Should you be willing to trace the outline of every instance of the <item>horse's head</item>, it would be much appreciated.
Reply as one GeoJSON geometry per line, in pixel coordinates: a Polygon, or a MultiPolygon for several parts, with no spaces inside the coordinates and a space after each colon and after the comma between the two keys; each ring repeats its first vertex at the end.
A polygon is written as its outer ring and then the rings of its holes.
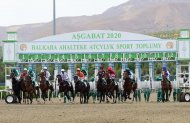
{"type": "Polygon", "coordinates": [[[167,82],[167,78],[164,74],[162,77],[163,78],[162,82],[167,82]]]}
{"type": "Polygon", "coordinates": [[[130,78],[128,72],[126,71],[124,71],[123,76],[124,81],[125,79],[130,78]]]}
{"type": "Polygon", "coordinates": [[[58,79],[58,83],[62,82],[62,78],[60,74],[59,74],[55,77],[58,79]]]}
{"type": "Polygon", "coordinates": [[[76,84],[80,84],[80,81],[78,76],[76,74],[74,77],[74,83],[76,84]]]}
{"type": "Polygon", "coordinates": [[[16,76],[14,72],[11,72],[10,75],[10,79],[12,79],[11,83],[12,81],[12,85],[14,85],[19,82],[16,80],[16,76]]]}
{"type": "Polygon", "coordinates": [[[37,75],[40,77],[40,81],[41,85],[43,82],[44,84],[46,80],[45,76],[45,73],[44,72],[41,72],[37,75]]]}
{"type": "Polygon", "coordinates": [[[32,79],[28,74],[25,78],[25,82],[31,82],[32,80],[32,79]]]}
{"type": "Polygon", "coordinates": [[[101,79],[103,78],[103,72],[99,72],[98,74],[98,78],[101,79]]]}
{"type": "Polygon", "coordinates": [[[75,83],[76,82],[79,80],[77,75],[76,74],[73,78],[75,83]]]}
{"type": "Polygon", "coordinates": [[[15,74],[16,73],[12,72],[10,74],[10,79],[15,78],[15,74]]]}
{"type": "Polygon", "coordinates": [[[62,78],[60,74],[59,74],[55,77],[59,80],[62,80],[62,78]]]}
{"type": "Polygon", "coordinates": [[[45,73],[43,72],[41,72],[37,75],[41,78],[45,77],[45,73]]]}

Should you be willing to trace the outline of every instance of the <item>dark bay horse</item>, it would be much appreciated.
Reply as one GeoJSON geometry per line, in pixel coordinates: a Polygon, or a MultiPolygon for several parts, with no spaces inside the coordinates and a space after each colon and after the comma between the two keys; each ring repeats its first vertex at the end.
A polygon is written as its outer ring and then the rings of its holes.
{"type": "Polygon", "coordinates": [[[20,97],[21,87],[20,83],[16,78],[15,73],[11,72],[10,76],[12,83],[13,94],[17,97],[20,104],[21,104],[21,99],[22,101],[21,95],[20,97]]]}
{"type": "Polygon", "coordinates": [[[83,103],[88,103],[89,96],[90,86],[88,82],[86,86],[83,81],[82,83],[81,80],[80,81],[77,75],[74,76],[75,90],[75,96],[77,92],[80,92],[80,101],[81,105],[83,103]]]}
{"type": "MultiPolygon", "coordinates": [[[[123,94],[124,100],[125,102],[126,100],[127,99],[131,100],[130,93],[131,93],[133,89],[133,85],[132,81],[127,72],[124,72],[123,76],[124,82],[123,88],[124,88],[123,94]]],[[[135,88],[134,89],[135,91],[135,88]]]]}
{"type": "Polygon", "coordinates": [[[58,80],[59,90],[57,95],[59,95],[60,92],[64,92],[64,94],[70,102],[71,100],[71,99],[69,95],[69,93],[70,91],[74,102],[74,97],[75,97],[74,93],[74,89],[72,84],[71,82],[71,86],[68,82],[62,80],[61,74],[60,76],[59,73],[56,77],[58,80]]]}
{"type": "Polygon", "coordinates": [[[28,99],[29,101],[30,99],[30,104],[32,104],[33,100],[33,93],[36,98],[36,102],[37,101],[37,97],[36,90],[33,86],[32,83],[32,78],[28,75],[27,75],[24,80],[25,88],[26,95],[27,99],[28,105],[29,103],[28,99]]]}
{"type": "Polygon", "coordinates": [[[24,80],[24,78],[21,78],[19,79],[21,90],[23,93],[23,103],[27,104],[26,103],[26,86],[24,80]]]}
{"type": "Polygon", "coordinates": [[[103,73],[102,72],[98,72],[98,76],[97,87],[97,91],[99,95],[99,100],[101,104],[102,100],[104,102],[105,101],[105,97],[106,91],[107,83],[103,76],[103,73]]]}
{"type": "Polygon", "coordinates": [[[118,84],[117,84],[112,80],[114,79],[109,78],[109,76],[108,74],[106,80],[107,84],[106,93],[106,98],[107,102],[109,102],[108,99],[108,97],[112,99],[113,97],[113,103],[116,103],[117,101],[118,94],[119,92],[119,88],[118,84]]]}
{"type": "Polygon", "coordinates": [[[48,94],[48,90],[50,90],[49,96],[49,100],[50,102],[52,93],[54,90],[52,85],[47,85],[46,81],[45,74],[46,73],[42,72],[38,75],[40,78],[40,87],[42,94],[42,99],[44,100],[44,104],[45,103],[47,96],[48,98],[47,92],[48,94]]]}
{"type": "Polygon", "coordinates": [[[171,94],[172,88],[171,82],[166,78],[168,77],[163,76],[163,80],[161,81],[162,93],[162,102],[165,102],[169,101],[169,98],[171,94]]]}

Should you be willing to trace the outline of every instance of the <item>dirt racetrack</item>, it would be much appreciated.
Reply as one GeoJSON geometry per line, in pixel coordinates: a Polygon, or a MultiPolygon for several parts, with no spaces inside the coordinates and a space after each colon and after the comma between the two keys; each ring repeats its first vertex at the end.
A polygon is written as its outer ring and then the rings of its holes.
{"type": "Polygon", "coordinates": [[[37,104],[35,101],[33,105],[20,104],[7,104],[3,101],[0,101],[0,123],[190,123],[190,103],[169,102],[165,103],[159,103],[152,101],[146,104],[143,100],[140,102],[133,102],[129,101],[124,103],[111,104],[100,104],[96,103],[94,104],[90,102],[90,104],[83,104],[73,103],[75,104],[68,103],[64,104],[63,102],[59,102],[58,99],[54,99],[54,102],[48,102],[45,104],[37,104]]]}

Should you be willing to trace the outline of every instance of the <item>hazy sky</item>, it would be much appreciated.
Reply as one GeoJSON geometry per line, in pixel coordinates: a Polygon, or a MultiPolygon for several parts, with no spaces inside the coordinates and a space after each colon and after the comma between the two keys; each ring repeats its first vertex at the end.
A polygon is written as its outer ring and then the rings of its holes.
{"type": "MultiPolygon", "coordinates": [[[[0,0],[0,26],[4,26],[15,25],[33,23],[48,22],[52,20],[53,16],[53,10],[52,12],[53,6],[53,0],[0,0]]],[[[91,15],[103,13],[105,10],[111,7],[116,6],[129,0],[56,0],[56,17],[70,16],[91,15]]]]}

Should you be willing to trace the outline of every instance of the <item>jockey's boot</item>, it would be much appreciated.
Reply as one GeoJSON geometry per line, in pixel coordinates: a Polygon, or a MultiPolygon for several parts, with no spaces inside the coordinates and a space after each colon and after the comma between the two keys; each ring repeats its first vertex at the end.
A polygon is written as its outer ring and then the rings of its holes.
{"type": "Polygon", "coordinates": [[[35,88],[35,82],[33,80],[32,83],[33,88],[35,88]]]}
{"type": "Polygon", "coordinates": [[[84,81],[85,87],[87,87],[87,83],[88,82],[84,81]]]}

